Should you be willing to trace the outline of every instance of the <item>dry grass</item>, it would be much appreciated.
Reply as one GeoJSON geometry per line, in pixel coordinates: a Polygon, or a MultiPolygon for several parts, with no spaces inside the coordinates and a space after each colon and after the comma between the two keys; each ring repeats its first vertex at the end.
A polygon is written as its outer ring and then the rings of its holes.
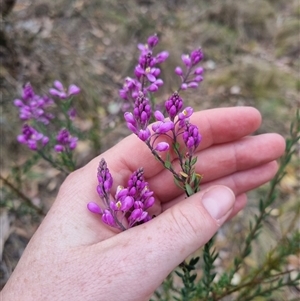
{"type": "MultiPolygon", "coordinates": [[[[0,162],[3,175],[8,175],[12,167],[22,163],[28,156],[28,152],[14,140],[20,129],[16,111],[11,101],[20,95],[22,85],[29,80],[39,93],[44,93],[56,78],[67,84],[76,82],[83,91],[76,104],[80,118],[78,125],[84,130],[89,129],[92,134],[89,141],[80,145],[79,164],[82,165],[98,153],[110,147],[127,134],[122,126],[116,126],[121,119],[116,114],[113,121],[109,118],[108,106],[118,102],[118,90],[124,77],[132,74],[137,53],[136,44],[145,40],[148,35],[156,32],[161,38],[160,48],[169,50],[171,54],[169,61],[165,64],[164,74],[167,85],[163,93],[168,93],[178,85],[171,73],[181,54],[201,45],[205,54],[205,81],[196,94],[187,94],[187,101],[198,110],[218,106],[256,106],[262,113],[264,121],[259,132],[278,132],[287,136],[291,116],[299,104],[299,29],[298,25],[299,7],[297,1],[269,0],[246,0],[238,2],[230,0],[199,1],[195,0],[141,1],[94,0],[88,1],[79,0],[43,1],[18,0],[11,13],[2,20],[3,25],[0,31],[0,56],[2,60],[2,67],[0,71],[2,146],[0,162]],[[97,135],[110,127],[116,129],[108,135],[97,135]]],[[[6,222],[10,224],[5,246],[1,277],[4,284],[39,222],[26,215],[5,214],[6,222]]],[[[43,173],[47,165],[41,164],[33,169],[24,183],[29,197],[36,201],[38,205],[50,206],[62,179],[51,169],[43,173]]],[[[234,252],[236,247],[229,246],[231,239],[238,236],[242,240],[247,225],[246,221],[256,209],[257,199],[264,191],[264,187],[250,195],[250,204],[247,210],[239,215],[233,223],[224,228],[219,243],[223,251],[225,266],[228,253],[234,252]]],[[[286,208],[279,205],[279,216],[270,221],[270,226],[266,228],[258,247],[265,250],[276,241],[282,232],[293,206],[286,208]]],[[[280,200],[294,205],[300,188],[296,180],[296,160],[291,165],[280,189],[280,200]]],[[[2,194],[10,197],[2,201],[18,204],[17,198],[9,194],[2,194]]],[[[254,256],[249,262],[249,267],[258,263],[259,258],[254,256]]],[[[283,294],[278,300],[285,300],[283,294]]]]}

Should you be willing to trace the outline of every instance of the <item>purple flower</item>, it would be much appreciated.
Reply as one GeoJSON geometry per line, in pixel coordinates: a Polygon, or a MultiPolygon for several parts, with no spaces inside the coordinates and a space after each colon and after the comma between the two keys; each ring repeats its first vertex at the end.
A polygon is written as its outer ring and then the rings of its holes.
{"type": "Polygon", "coordinates": [[[68,113],[68,115],[70,119],[70,120],[74,120],[77,114],[76,109],[74,108],[70,108],[67,113],[68,113]]]}
{"type": "Polygon", "coordinates": [[[17,137],[18,142],[24,144],[25,144],[32,150],[36,150],[39,148],[43,147],[49,142],[49,138],[45,136],[32,127],[27,124],[24,124],[22,130],[22,134],[17,137]]]}
{"type": "Polygon", "coordinates": [[[135,225],[137,223],[141,222],[147,218],[149,212],[143,211],[144,210],[140,208],[138,209],[134,209],[128,219],[129,225],[129,227],[131,227],[135,225]]]}
{"type": "Polygon", "coordinates": [[[204,56],[202,51],[199,47],[199,49],[197,49],[191,52],[191,58],[192,66],[195,66],[196,65],[202,60],[204,56]]]}
{"type": "Polygon", "coordinates": [[[134,106],[133,114],[129,112],[124,113],[124,117],[127,123],[127,127],[142,140],[147,141],[151,134],[149,130],[147,127],[149,123],[151,117],[152,111],[150,102],[148,98],[146,98],[142,92],[140,92],[138,97],[136,98],[134,106]]]}
{"type": "Polygon", "coordinates": [[[32,87],[30,83],[27,83],[23,88],[23,92],[22,97],[25,101],[30,99],[34,97],[35,95],[35,94],[32,87]]]}
{"type": "Polygon", "coordinates": [[[178,114],[181,109],[183,105],[183,101],[182,99],[177,92],[174,92],[172,96],[165,102],[165,106],[167,113],[168,113],[171,120],[174,120],[175,116],[178,114]]]}
{"type": "Polygon", "coordinates": [[[202,137],[199,132],[198,127],[188,122],[187,121],[185,130],[183,134],[183,139],[186,146],[188,150],[190,155],[194,154],[193,153],[199,145],[202,139],[202,137]]]}
{"type": "Polygon", "coordinates": [[[183,76],[183,71],[181,67],[176,67],[175,69],[175,73],[180,76],[183,76]]]}
{"type": "Polygon", "coordinates": [[[203,53],[201,49],[195,49],[197,50],[193,50],[190,54],[182,54],[181,58],[186,68],[185,72],[183,71],[181,67],[176,67],[175,70],[175,74],[179,76],[182,82],[180,86],[180,90],[185,90],[189,88],[196,88],[198,87],[198,83],[199,83],[204,80],[203,79],[202,75],[204,70],[202,67],[197,67],[197,65],[203,58],[203,53]]]}
{"type": "Polygon", "coordinates": [[[30,120],[35,120],[41,122],[45,124],[49,124],[50,120],[54,118],[53,114],[46,112],[45,109],[53,104],[53,100],[46,96],[40,96],[35,94],[30,84],[29,83],[24,86],[23,91],[22,100],[18,99],[14,100],[14,105],[19,108],[19,115],[20,119],[25,121],[30,120]]]}
{"type": "Polygon", "coordinates": [[[104,159],[101,159],[101,160],[98,167],[97,174],[98,183],[97,190],[98,193],[101,198],[106,198],[106,202],[109,203],[109,199],[110,191],[111,188],[113,183],[113,179],[107,166],[107,164],[104,159]]]}
{"type": "Polygon", "coordinates": [[[93,213],[100,214],[102,214],[102,211],[99,205],[94,202],[89,202],[87,205],[88,210],[93,213]]]}
{"type": "Polygon", "coordinates": [[[142,78],[141,77],[141,76],[145,76],[148,80],[148,81],[152,83],[156,81],[156,77],[160,74],[160,70],[159,68],[149,67],[148,66],[145,70],[141,65],[137,65],[135,69],[135,74],[138,79],[142,78]]]}
{"type": "Polygon", "coordinates": [[[159,53],[158,53],[154,59],[155,64],[159,64],[162,63],[169,57],[169,53],[167,51],[163,51],[159,53]]]}
{"type": "Polygon", "coordinates": [[[152,111],[150,102],[148,98],[144,96],[144,95],[141,91],[139,95],[136,99],[133,113],[133,114],[137,122],[143,130],[147,125],[148,125],[150,120],[152,111]]]}
{"type": "Polygon", "coordinates": [[[78,139],[77,137],[72,137],[67,129],[61,129],[56,137],[57,142],[58,142],[54,147],[55,151],[58,152],[63,152],[69,150],[73,150],[76,148],[78,139]]]}
{"type": "Polygon", "coordinates": [[[112,214],[109,210],[105,210],[102,216],[102,221],[106,224],[112,227],[115,227],[116,225],[115,220],[112,214]]]}
{"type": "Polygon", "coordinates": [[[203,74],[204,70],[203,67],[199,67],[195,69],[194,74],[195,75],[199,75],[203,74]]]}
{"type": "Polygon", "coordinates": [[[157,151],[161,152],[165,151],[169,149],[169,144],[165,142],[161,142],[159,143],[158,143],[154,149],[157,151]]]}
{"type": "Polygon", "coordinates": [[[173,129],[175,128],[174,122],[170,121],[166,120],[168,121],[159,121],[153,124],[152,126],[152,130],[157,134],[164,134],[168,132],[173,129]]]}
{"type": "Polygon", "coordinates": [[[154,35],[149,37],[147,41],[149,47],[152,48],[153,48],[158,44],[159,40],[159,39],[156,34],[154,35]]]}
{"type": "Polygon", "coordinates": [[[97,191],[103,202],[105,207],[103,211],[99,205],[93,202],[88,202],[87,209],[93,213],[100,214],[103,222],[110,226],[115,227],[121,230],[126,230],[126,229],[147,221],[151,219],[151,217],[146,210],[154,204],[155,200],[153,196],[153,192],[149,190],[148,185],[143,176],[143,169],[139,169],[133,173],[128,181],[128,185],[125,189],[123,186],[118,186],[115,196],[115,200],[110,198],[110,190],[113,184],[113,180],[106,163],[104,159],[101,159],[98,167],[98,171],[97,175],[98,181],[97,191]]]}
{"type": "Polygon", "coordinates": [[[138,95],[138,91],[140,91],[141,87],[141,85],[138,80],[130,78],[131,77],[126,77],[124,84],[122,89],[119,90],[119,94],[121,98],[125,100],[129,100],[130,98],[135,97],[138,95]]]}
{"type": "Polygon", "coordinates": [[[68,91],[65,91],[65,90],[61,82],[57,80],[55,80],[53,86],[54,84],[54,88],[49,89],[49,92],[51,95],[59,97],[61,99],[65,99],[73,95],[79,94],[80,92],[80,88],[77,86],[73,84],[69,86],[68,91]]]}

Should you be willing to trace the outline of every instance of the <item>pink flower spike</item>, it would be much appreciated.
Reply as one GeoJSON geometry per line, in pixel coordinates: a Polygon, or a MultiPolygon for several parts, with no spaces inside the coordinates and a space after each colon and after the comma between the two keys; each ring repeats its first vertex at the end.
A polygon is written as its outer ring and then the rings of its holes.
{"type": "Polygon", "coordinates": [[[93,213],[100,214],[102,214],[102,211],[99,205],[94,202],[89,202],[87,205],[88,210],[93,213]]]}
{"type": "Polygon", "coordinates": [[[160,142],[160,144],[159,142],[155,148],[155,150],[159,151],[160,152],[167,151],[169,148],[169,144],[165,142],[160,142]]]}

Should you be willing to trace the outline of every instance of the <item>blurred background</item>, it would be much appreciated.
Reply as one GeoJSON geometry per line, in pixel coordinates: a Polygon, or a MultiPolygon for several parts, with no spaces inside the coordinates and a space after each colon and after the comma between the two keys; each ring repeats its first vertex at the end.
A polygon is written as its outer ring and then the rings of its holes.
{"type": "MultiPolygon", "coordinates": [[[[0,160],[2,176],[8,177],[13,169],[23,164],[31,153],[15,140],[21,128],[17,110],[12,101],[21,95],[23,84],[30,82],[38,95],[46,93],[56,78],[67,86],[73,82],[83,90],[74,103],[79,115],[75,125],[83,132],[88,132],[86,139],[79,143],[76,154],[79,167],[129,134],[122,121],[118,92],[126,76],[132,76],[138,54],[137,43],[144,43],[149,35],[157,33],[160,39],[159,50],[168,50],[171,56],[162,66],[165,87],[159,94],[164,100],[179,84],[173,70],[180,61],[180,55],[201,46],[205,56],[203,65],[205,69],[204,80],[198,90],[184,93],[185,102],[198,110],[217,107],[234,106],[253,106],[260,110],[263,116],[263,124],[257,133],[274,132],[287,136],[291,122],[299,105],[300,69],[299,26],[300,9],[298,0],[168,0],[164,1],[138,0],[119,1],[113,0],[57,0],[53,1],[37,0],[2,0],[0,7],[1,14],[0,47],[1,68],[0,73],[1,103],[1,156],[0,160]]],[[[1,224],[2,228],[1,247],[1,286],[5,284],[30,238],[41,221],[41,217],[23,207],[17,195],[5,187],[1,197],[1,224]]],[[[286,169],[287,173],[280,186],[278,207],[263,233],[256,256],[248,262],[250,267],[258,264],[260,258],[284,231],[285,221],[290,219],[299,193],[297,178],[297,158],[286,169]]],[[[49,209],[64,177],[42,161],[34,167],[22,184],[22,191],[38,206],[49,209]]],[[[218,242],[224,252],[220,270],[233,258],[228,254],[236,252],[239,247],[232,244],[233,239],[242,241],[248,225],[249,217],[255,212],[259,197],[268,189],[264,186],[251,194],[248,208],[222,230],[223,239],[218,242]]],[[[288,263],[294,266],[300,263],[296,253],[288,263]]],[[[279,300],[285,300],[292,292],[283,292],[279,300]]]]}

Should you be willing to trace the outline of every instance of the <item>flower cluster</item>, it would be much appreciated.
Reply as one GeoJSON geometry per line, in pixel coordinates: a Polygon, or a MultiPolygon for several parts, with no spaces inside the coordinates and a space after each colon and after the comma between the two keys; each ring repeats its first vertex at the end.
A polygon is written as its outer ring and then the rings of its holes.
{"type": "MultiPolygon", "coordinates": [[[[185,68],[184,70],[179,66],[175,68],[175,73],[180,77],[181,81],[180,87],[165,101],[164,110],[154,110],[150,100],[154,98],[150,94],[158,89],[150,89],[151,85],[157,81],[157,76],[161,71],[154,65],[158,62],[162,62],[153,55],[152,49],[158,42],[158,36],[150,36],[146,45],[138,45],[141,52],[138,64],[135,69],[136,79],[126,79],[124,87],[120,90],[120,94],[123,99],[128,100],[130,95],[133,105],[132,111],[125,112],[124,117],[128,128],[140,139],[145,142],[157,159],[168,169],[172,172],[175,180],[181,182],[181,187],[190,195],[191,191],[190,187],[196,191],[199,181],[199,177],[195,175],[193,166],[196,162],[193,156],[202,139],[197,126],[193,125],[189,120],[194,110],[190,107],[184,107],[183,100],[178,91],[197,87],[199,82],[203,81],[203,68],[197,65],[203,60],[203,54],[201,49],[197,49],[188,54],[183,54],[181,58],[185,68]],[[180,163],[181,169],[181,173],[176,172],[169,161],[166,161],[158,154],[169,150],[171,146],[180,163]],[[179,140],[179,136],[183,140],[185,148],[180,147],[179,140]],[[152,121],[156,121],[150,127],[149,126],[152,121]],[[187,175],[183,178],[179,174],[187,175]]],[[[163,80],[159,79],[160,85],[163,85],[163,80]]],[[[168,57],[165,53],[163,61],[168,57]]]]}
{"type": "Polygon", "coordinates": [[[56,138],[56,140],[58,144],[55,145],[54,148],[56,152],[63,152],[69,150],[74,150],[76,147],[78,139],[77,137],[72,137],[67,129],[66,130],[65,128],[60,130],[56,138]]]}
{"type": "Polygon", "coordinates": [[[40,133],[32,127],[27,124],[24,124],[22,130],[22,134],[17,137],[18,142],[19,142],[26,145],[32,150],[36,150],[40,147],[44,147],[49,141],[49,138],[41,133],[40,133]]]}
{"type": "Polygon", "coordinates": [[[163,51],[155,55],[153,51],[155,47],[159,41],[157,34],[149,37],[146,44],[138,44],[138,48],[140,51],[140,55],[138,61],[134,71],[135,78],[127,77],[124,84],[122,89],[118,92],[121,98],[126,101],[124,105],[124,109],[128,109],[130,107],[134,104],[137,97],[139,96],[141,92],[145,95],[150,92],[151,93],[156,92],[163,83],[162,79],[159,78],[161,71],[158,65],[165,61],[168,58],[169,54],[167,51],[163,51]]]}
{"type": "Polygon", "coordinates": [[[53,86],[54,84],[54,88],[50,88],[49,91],[49,92],[52,96],[56,96],[60,98],[60,99],[64,99],[69,98],[69,97],[80,93],[80,88],[77,86],[73,84],[69,86],[68,90],[66,91],[61,82],[57,80],[55,80],[53,86]]]}
{"type": "Polygon", "coordinates": [[[192,54],[182,54],[181,58],[185,66],[185,73],[182,68],[178,66],[175,68],[175,72],[180,78],[182,83],[180,87],[180,89],[185,90],[189,88],[197,88],[199,83],[204,80],[203,79],[202,75],[204,71],[205,70],[201,67],[197,67],[198,63],[203,59],[203,53],[200,48],[195,50],[190,53],[192,54]]]}
{"type": "Polygon", "coordinates": [[[31,85],[30,84],[26,84],[23,89],[22,99],[18,99],[14,100],[14,105],[19,108],[19,116],[22,121],[28,121],[32,119],[41,122],[46,125],[54,118],[53,114],[46,111],[49,106],[53,105],[53,100],[46,96],[40,96],[35,94],[31,85]]]}
{"type": "Polygon", "coordinates": [[[147,211],[153,205],[155,200],[153,196],[153,192],[148,188],[148,183],[144,180],[143,173],[143,169],[139,169],[133,173],[128,181],[127,187],[118,186],[114,198],[111,197],[111,190],[113,182],[113,179],[111,174],[104,159],[102,159],[99,164],[98,168],[97,177],[98,179],[97,192],[103,202],[104,208],[102,209],[97,203],[93,202],[88,203],[87,207],[92,213],[100,214],[104,223],[112,227],[124,230],[148,221],[152,218],[147,211]]]}
{"type": "MultiPolygon", "coordinates": [[[[158,136],[165,135],[176,143],[178,136],[184,133],[184,141],[188,152],[191,156],[193,152],[202,140],[197,128],[190,123],[189,119],[193,112],[192,107],[187,107],[182,110],[183,106],[183,101],[178,91],[187,89],[197,87],[199,82],[203,80],[202,76],[203,68],[198,66],[199,62],[203,59],[203,54],[200,48],[193,51],[189,55],[185,54],[182,55],[182,60],[186,68],[185,73],[180,66],[175,68],[175,74],[179,75],[181,79],[181,86],[165,102],[165,112],[157,110],[153,112],[149,94],[153,92],[151,88],[145,84],[146,82],[155,83],[158,79],[155,77],[160,73],[160,69],[156,68],[155,64],[162,62],[167,58],[168,54],[165,50],[156,56],[153,56],[153,47],[157,45],[159,41],[157,35],[149,37],[146,45],[139,44],[139,48],[141,52],[139,59],[138,64],[135,68],[136,79],[127,78],[123,87],[120,91],[121,97],[126,100],[131,97],[133,104],[133,112],[126,112],[124,115],[128,128],[150,147],[152,150],[161,151],[165,151],[169,149],[169,145],[167,141],[160,142],[156,145],[153,145],[158,136]],[[148,126],[152,120],[157,120],[152,126],[152,135],[148,126]],[[157,59],[162,57],[164,59],[157,59]]],[[[159,79],[160,85],[164,82],[159,79]]]]}
{"type": "MultiPolygon", "coordinates": [[[[41,150],[51,141],[51,137],[47,136],[53,131],[48,129],[48,126],[54,122],[55,116],[48,110],[55,105],[54,100],[46,95],[42,96],[35,94],[35,93],[30,83],[27,83],[23,88],[22,99],[18,99],[14,100],[14,104],[19,110],[19,116],[21,120],[25,122],[22,129],[22,134],[17,137],[18,142],[27,145],[32,150],[41,150]]],[[[77,139],[76,137],[72,137],[67,129],[63,128],[59,130],[56,139],[57,143],[54,147],[55,152],[63,152],[72,150],[76,147],[77,139]]],[[[62,83],[56,80],[54,83],[54,87],[49,90],[50,95],[57,97],[61,100],[64,100],[80,92],[80,88],[74,85],[70,85],[67,92],[63,87],[62,83]]],[[[63,106],[66,107],[66,114],[70,120],[74,119],[76,113],[74,109],[68,104],[63,106]]]]}

